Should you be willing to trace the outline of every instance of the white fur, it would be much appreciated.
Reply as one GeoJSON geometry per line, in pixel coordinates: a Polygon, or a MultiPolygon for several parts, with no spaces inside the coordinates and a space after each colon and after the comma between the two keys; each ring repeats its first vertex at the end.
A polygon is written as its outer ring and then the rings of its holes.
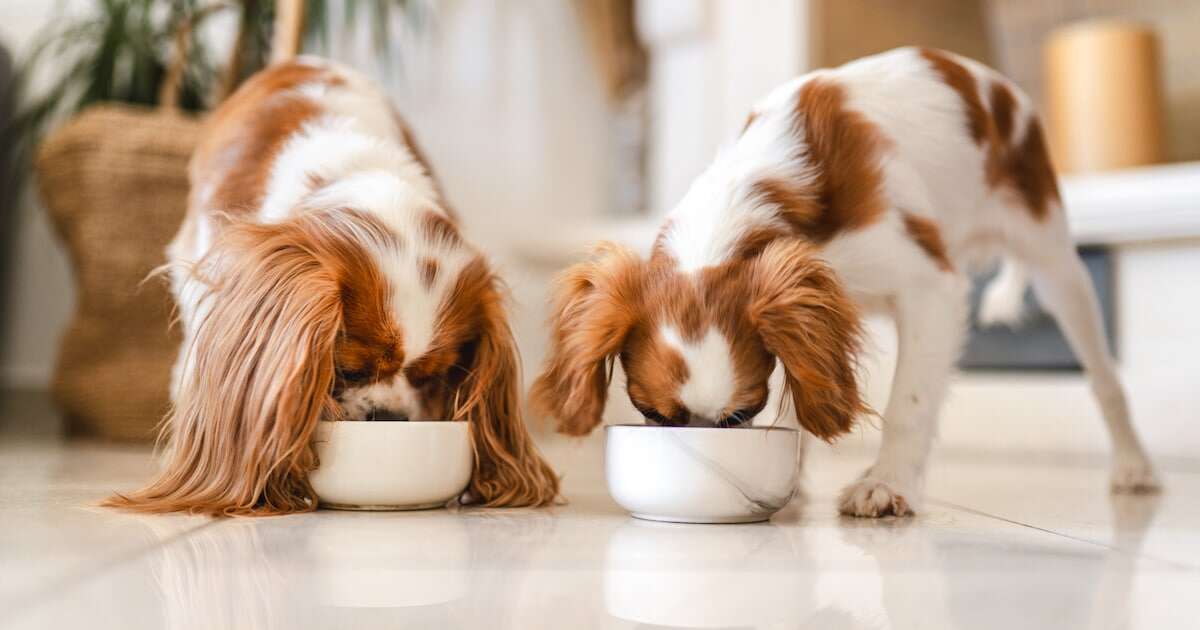
{"type": "Polygon", "coordinates": [[[713,164],[696,179],[674,211],[668,216],[669,226],[665,233],[665,244],[673,253],[682,271],[689,272],[722,262],[734,251],[742,234],[749,228],[759,226],[784,225],[773,208],[763,206],[752,194],[752,186],[762,178],[774,176],[793,181],[803,181],[814,176],[810,168],[795,159],[795,144],[789,141],[785,129],[792,124],[786,108],[763,110],[756,122],[739,141],[738,150],[720,152],[713,164]]]}
{"type": "MultiPolygon", "coordinates": [[[[984,170],[985,154],[968,133],[963,102],[915,49],[901,49],[795,79],[772,92],[755,106],[756,120],[736,142],[723,150],[671,213],[663,242],[686,272],[723,262],[747,230],[777,222],[776,210],[750,194],[753,181],[787,172],[796,182],[814,176],[813,166],[794,161],[803,153],[795,138],[795,95],[804,83],[816,77],[837,82],[846,92],[847,106],[874,124],[890,142],[882,161],[883,192],[891,207],[882,219],[865,228],[838,234],[820,250],[850,294],[867,310],[882,310],[895,318],[899,340],[897,369],[884,415],[882,444],[877,462],[842,493],[841,511],[864,517],[916,509],[920,505],[925,467],[946,385],[966,334],[967,270],[1002,253],[1021,264],[1008,271],[989,300],[988,318],[1012,315],[1011,300],[1023,290],[1026,271],[1032,278],[1039,297],[1060,323],[1090,377],[1114,443],[1114,489],[1146,490],[1158,487],[1152,469],[1130,421],[1128,409],[1103,332],[1092,288],[1075,254],[1061,208],[1053,208],[1045,221],[1036,221],[1011,190],[989,187],[984,170]],[[906,234],[901,212],[915,214],[937,223],[955,270],[946,273],[906,234]]],[[[728,376],[725,362],[707,359],[688,362],[695,383],[718,383],[728,376]]],[[[1014,138],[1023,138],[1035,113],[1030,101],[1014,87],[1017,98],[1014,138]]],[[[960,60],[984,87],[1006,80],[978,63],[960,60]]],[[[706,355],[722,354],[705,346],[706,355]]]]}
{"type": "Polygon", "coordinates": [[[736,376],[727,340],[714,328],[709,328],[698,342],[686,342],[673,327],[663,326],[659,332],[666,343],[681,354],[690,377],[682,384],[679,394],[680,400],[694,415],[711,422],[721,421],[723,413],[727,411],[733,395],[736,376]]]}
{"type": "MultiPolygon", "coordinates": [[[[316,59],[302,57],[301,62],[321,66],[337,73],[344,83],[334,86],[319,82],[302,85],[292,91],[292,97],[314,101],[323,112],[288,139],[272,163],[264,200],[254,216],[263,223],[278,222],[318,208],[348,208],[373,214],[403,238],[401,248],[378,242],[364,231],[359,240],[373,256],[389,285],[391,310],[402,331],[406,365],[424,355],[433,336],[437,312],[460,270],[476,253],[463,246],[423,238],[420,220],[426,212],[441,212],[434,183],[404,143],[390,104],[366,79],[347,68],[316,59]],[[430,288],[422,286],[419,263],[427,258],[437,261],[440,271],[430,288]],[[329,184],[313,191],[313,178],[329,184]]],[[[416,419],[426,419],[417,394],[400,373],[394,379],[342,392],[339,402],[347,419],[364,420],[372,409],[384,409],[416,419]]],[[[168,250],[169,260],[187,263],[199,260],[212,247],[216,226],[214,216],[227,209],[207,207],[215,186],[211,182],[198,188],[194,201],[204,210],[190,215],[168,250]]],[[[194,329],[206,311],[201,299],[205,288],[179,269],[172,278],[185,336],[184,348],[191,348],[194,329]]],[[[175,368],[175,389],[188,368],[189,352],[182,352],[175,368]]]]}

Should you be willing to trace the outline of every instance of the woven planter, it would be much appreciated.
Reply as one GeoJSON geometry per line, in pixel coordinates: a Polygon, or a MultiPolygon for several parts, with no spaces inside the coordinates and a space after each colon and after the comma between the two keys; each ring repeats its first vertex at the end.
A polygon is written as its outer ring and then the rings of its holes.
{"type": "Polygon", "coordinates": [[[62,337],[52,390],[71,433],[123,440],[151,440],[169,403],[170,374],[179,343],[179,333],[169,325],[174,304],[163,280],[154,278],[144,282],[152,270],[165,262],[164,248],[177,231],[184,215],[188,191],[187,163],[198,138],[199,122],[173,110],[109,104],[86,110],[52,134],[42,143],[36,162],[40,192],[60,238],[68,249],[77,285],[77,304],[73,319],[62,337]]]}

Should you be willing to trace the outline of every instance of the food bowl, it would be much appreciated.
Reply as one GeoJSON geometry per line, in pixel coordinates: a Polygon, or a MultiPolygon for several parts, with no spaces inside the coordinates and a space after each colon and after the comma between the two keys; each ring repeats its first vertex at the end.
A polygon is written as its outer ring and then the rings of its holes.
{"type": "Polygon", "coordinates": [[[649,425],[614,425],[606,427],[606,474],[610,493],[615,501],[637,518],[658,521],[693,523],[743,523],[767,520],[788,503],[796,491],[799,432],[793,429],[772,427],[719,428],[711,427],[664,427],[649,425]]]}
{"type": "Polygon", "coordinates": [[[468,422],[388,422],[320,421],[313,440],[319,459],[319,467],[310,474],[310,481],[318,496],[320,507],[356,510],[413,510],[440,507],[461,494],[468,486],[473,466],[473,455],[468,422]]]}

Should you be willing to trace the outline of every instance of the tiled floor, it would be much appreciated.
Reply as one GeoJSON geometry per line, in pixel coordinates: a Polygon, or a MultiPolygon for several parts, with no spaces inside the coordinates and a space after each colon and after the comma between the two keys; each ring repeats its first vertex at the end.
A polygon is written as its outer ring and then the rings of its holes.
{"type": "Polygon", "coordinates": [[[940,453],[930,477],[931,504],[918,518],[871,521],[837,517],[831,496],[867,462],[859,452],[818,452],[808,471],[813,499],[792,505],[768,524],[707,526],[656,524],[632,520],[610,501],[603,485],[599,438],[583,443],[552,443],[547,449],[565,476],[568,505],[546,510],[449,510],[376,514],[333,512],[262,520],[137,517],[89,507],[111,489],[133,487],[153,469],[145,449],[62,441],[46,428],[46,408],[34,403],[0,406],[0,627],[39,628],[514,628],[1020,628],[1200,628],[1200,468],[1178,461],[1164,472],[1169,491],[1161,497],[1109,497],[1102,467],[1033,458],[1007,462],[1001,454],[940,453]]]}

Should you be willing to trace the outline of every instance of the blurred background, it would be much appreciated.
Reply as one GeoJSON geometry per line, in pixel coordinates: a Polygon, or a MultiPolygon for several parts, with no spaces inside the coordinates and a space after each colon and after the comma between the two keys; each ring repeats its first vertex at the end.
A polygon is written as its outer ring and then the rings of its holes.
{"type": "MultiPolygon", "coordinates": [[[[300,48],[357,66],[385,86],[411,124],[471,237],[495,257],[512,287],[517,332],[529,380],[544,354],[547,289],[555,272],[579,258],[598,239],[618,240],[647,251],[659,222],[717,151],[740,127],[753,101],[795,75],[901,45],[942,47],[997,67],[1023,87],[1044,111],[1072,227],[1099,287],[1135,415],[1150,450],[1162,458],[1194,456],[1200,449],[1200,139],[1200,0],[554,0],[306,0],[300,48]]],[[[49,429],[123,440],[150,438],[163,406],[175,338],[167,331],[170,299],[155,282],[139,286],[182,216],[186,157],[198,118],[267,57],[274,23],[287,19],[270,0],[65,0],[57,3],[0,1],[0,78],[5,156],[0,204],[0,384],[10,405],[54,405],[66,421],[49,429]]],[[[961,448],[1104,454],[1107,440],[1084,378],[1052,325],[1031,302],[1025,328],[976,331],[942,417],[942,443],[961,448]]],[[[872,322],[873,342],[865,370],[873,403],[881,409],[889,386],[894,341],[889,323],[872,322]]],[[[618,373],[608,415],[611,420],[637,418],[626,401],[618,373]]],[[[846,441],[851,447],[877,439],[869,426],[846,441]]]]}

